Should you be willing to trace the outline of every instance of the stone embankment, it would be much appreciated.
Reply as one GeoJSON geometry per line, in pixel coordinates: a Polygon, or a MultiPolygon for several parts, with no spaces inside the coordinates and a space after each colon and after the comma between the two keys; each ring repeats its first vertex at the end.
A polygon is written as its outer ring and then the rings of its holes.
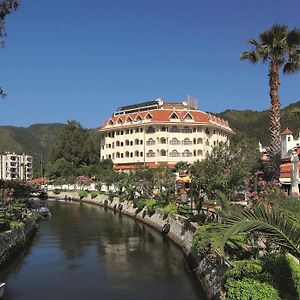
{"type": "Polygon", "coordinates": [[[32,238],[36,231],[37,225],[35,221],[29,218],[25,223],[23,227],[12,230],[7,231],[0,233],[0,267],[16,255],[20,251],[24,248],[27,242],[32,238]]]}
{"type": "MultiPolygon", "coordinates": [[[[114,198],[111,202],[106,195],[98,195],[96,198],[92,199],[90,194],[81,200],[76,192],[62,192],[59,196],[60,199],[65,199],[79,201],[107,207],[119,213],[125,214],[151,226],[161,232],[167,229],[166,235],[178,245],[181,247],[190,265],[194,271],[203,288],[207,295],[208,299],[225,299],[221,284],[221,278],[224,271],[224,267],[217,266],[211,263],[211,261],[206,258],[200,257],[196,251],[192,248],[192,241],[193,235],[199,225],[196,223],[189,222],[188,219],[183,216],[177,215],[171,215],[165,216],[163,212],[159,210],[150,216],[145,209],[140,211],[134,207],[132,202],[128,201],[121,202],[118,198],[114,198]]],[[[57,195],[51,192],[48,192],[48,198],[57,198],[57,195]]]]}

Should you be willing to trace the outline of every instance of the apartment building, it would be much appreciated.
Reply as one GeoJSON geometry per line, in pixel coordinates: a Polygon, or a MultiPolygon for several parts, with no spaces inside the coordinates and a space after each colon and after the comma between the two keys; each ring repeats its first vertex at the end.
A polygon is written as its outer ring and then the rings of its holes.
{"type": "Polygon", "coordinates": [[[157,99],[152,101],[121,107],[115,111],[109,119],[105,121],[103,126],[99,129],[101,133],[101,142],[100,159],[112,159],[116,169],[129,169],[138,164],[151,167],[155,167],[163,163],[171,167],[181,160],[191,164],[195,161],[204,159],[218,143],[223,142],[227,143],[233,132],[227,121],[213,115],[198,110],[197,104],[184,101],[181,103],[166,102],[161,99],[157,99]]]}
{"type": "Polygon", "coordinates": [[[7,180],[22,180],[24,181],[31,180],[33,176],[33,160],[32,156],[27,155],[23,154],[19,155],[14,153],[7,153],[3,154],[0,154],[0,179],[7,180]]]}

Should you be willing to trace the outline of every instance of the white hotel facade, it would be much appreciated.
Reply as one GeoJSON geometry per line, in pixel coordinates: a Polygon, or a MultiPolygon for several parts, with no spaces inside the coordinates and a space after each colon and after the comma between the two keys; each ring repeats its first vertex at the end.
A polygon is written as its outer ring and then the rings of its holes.
{"type": "Polygon", "coordinates": [[[20,155],[13,153],[6,153],[4,154],[0,154],[0,179],[5,180],[22,180],[24,181],[31,180],[33,176],[33,157],[25,154],[20,155]]]}
{"type": "Polygon", "coordinates": [[[160,99],[156,100],[128,106],[121,107],[108,119],[100,129],[101,135],[100,159],[112,159],[115,169],[125,170],[130,169],[138,164],[151,167],[155,167],[161,164],[166,164],[172,167],[179,161],[185,161],[188,163],[192,163],[197,160],[202,160],[211,152],[213,147],[221,142],[227,143],[233,132],[229,126],[228,122],[210,114],[200,111],[194,106],[186,102],[178,103],[165,102],[160,99]]]}

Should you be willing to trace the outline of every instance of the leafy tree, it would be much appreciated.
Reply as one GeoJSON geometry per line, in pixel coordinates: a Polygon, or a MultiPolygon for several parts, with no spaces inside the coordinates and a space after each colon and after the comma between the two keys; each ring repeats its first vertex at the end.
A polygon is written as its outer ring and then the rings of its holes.
{"type": "MultiPolygon", "coordinates": [[[[2,40],[6,37],[5,26],[5,21],[4,21],[7,15],[8,15],[13,11],[14,11],[18,8],[19,4],[19,1],[17,0],[3,0],[1,1],[0,2],[0,47],[3,47],[4,45],[4,41],[2,40]]],[[[0,86],[0,97],[5,97],[6,95],[2,88],[0,86]]]]}
{"type": "Polygon", "coordinates": [[[186,161],[179,161],[178,163],[177,161],[175,168],[177,172],[182,173],[186,171],[187,169],[188,171],[188,165],[186,161]]]}
{"type": "Polygon", "coordinates": [[[49,162],[47,166],[46,172],[46,176],[51,179],[58,180],[56,179],[60,178],[59,182],[62,183],[72,183],[78,173],[78,171],[74,165],[70,162],[66,161],[64,158],[60,158],[54,162],[49,162]]]}
{"type": "Polygon", "coordinates": [[[202,161],[196,161],[191,169],[192,181],[193,182],[192,186],[196,193],[200,193],[203,189],[209,198],[215,197],[217,191],[222,191],[225,195],[230,197],[236,192],[243,191],[247,185],[247,183],[251,176],[258,167],[259,157],[259,151],[256,149],[243,142],[236,145],[229,146],[223,143],[221,143],[215,147],[206,159],[202,161]]]}
{"type": "Polygon", "coordinates": [[[68,123],[63,129],[55,145],[51,150],[49,160],[50,162],[54,162],[59,159],[63,158],[66,161],[73,164],[77,168],[81,166],[84,162],[83,149],[88,136],[87,130],[83,128],[79,122],[72,120],[73,121],[68,121],[68,123]]]}
{"type": "Polygon", "coordinates": [[[259,36],[259,40],[252,39],[248,42],[255,48],[251,51],[245,51],[241,56],[241,60],[248,60],[254,64],[261,62],[269,64],[269,81],[271,106],[269,114],[270,118],[270,142],[274,172],[274,178],[279,179],[279,174],[281,141],[280,138],[281,129],[280,120],[280,100],[278,90],[279,92],[279,68],[283,66],[283,72],[290,75],[300,69],[300,31],[295,28],[289,31],[288,26],[284,25],[274,24],[269,30],[262,32],[259,36]]]}

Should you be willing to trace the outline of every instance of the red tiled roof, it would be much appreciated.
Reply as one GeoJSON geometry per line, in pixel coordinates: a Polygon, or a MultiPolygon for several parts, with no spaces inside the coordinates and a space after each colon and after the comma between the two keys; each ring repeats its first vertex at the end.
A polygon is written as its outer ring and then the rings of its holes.
{"type": "MultiPolygon", "coordinates": [[[[293,165],[289,162],[287,163],[281,164],[280,169],[280,178],[291,178],[292,166],[293,165]]],[[[300,162],[298,163],[299,171],[299,178],[300,176],[300,162]]]]}
{"type": "Polygon", "coordinates": [[[120,119],[125,123],[127,118],[136,119],[139,115],[143,121],[145,117],[148,113],[152,116],[151,120],[155,123],[160,122],[172,122],[172,119],[169,117],[175,112],[178,116],[181,121],[183,121],[186,115],[190,114],[193,120],[193,123],[216,123],[222,126],[229,127],[228,122],[218,117],[200,111],[194,110],[181,110],[161,109],[157,109],[148,111],[136,113],[126,114],[112,117],[104,122],[104,126],[101,128],[104,129],[108,125],[111,120],[114,124],[120,119]]]}
{"type": "Polygon", "coordinates": [[[286,128],[281,134],[282,135],[293,135],[293,133],[288,129],[290,128],[286,128]]]}

